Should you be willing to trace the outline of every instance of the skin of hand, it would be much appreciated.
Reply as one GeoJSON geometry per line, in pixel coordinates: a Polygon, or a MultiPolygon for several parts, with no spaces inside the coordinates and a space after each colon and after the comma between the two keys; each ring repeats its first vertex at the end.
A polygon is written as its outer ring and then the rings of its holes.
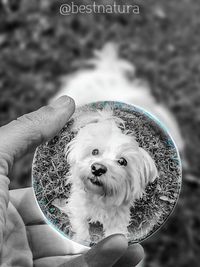
{"type": "MultiPolygon", "coordinates": [[[[106,238],[90,249],[71,241],[64,237],[47,224],[45,222],[44,218],[39,209],[35,200],[32,188],[27,188],[10,191],[10,200],[20,215],[26,228],[26,233],[34,262],[34,266],[39,267],[53,266],[68,267],[132,267],[137,265],[142,259],[144,255],[143,249],[139,244],[135,244],[128,247],[127,239],[121,234],[112,235],[106,238]]],[[[0,128],[0,179],[7,179],[12,168],[14,161],[35,148],[43,142],[47,141],[58,133],[66,123],[73,113],[75,108],[74,100],[66,96],[62,96],[51,104],[47,106],[43,107],[36,111],[25,115],[0,128]]],[[[3,218],[0,222],[0,228],[4,222],[3,218]]],[[[0,241],[4,232],[0,232],[0,241]]]]}

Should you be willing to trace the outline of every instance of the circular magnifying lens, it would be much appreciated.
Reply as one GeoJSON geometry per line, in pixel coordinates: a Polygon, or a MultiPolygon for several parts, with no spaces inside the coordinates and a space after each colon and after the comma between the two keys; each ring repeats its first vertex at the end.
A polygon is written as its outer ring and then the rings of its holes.
{"type": "Polygon", "coordinates": [[[138,107],[119,102],[108,101],[92,103],[78,108],[73,116],[60,132],[50,141],[39,146],[35,153],[32,170],[32,182],[37,202],[48,222],[61,233],[67,237],[84,245],[91,245],[95,244],[105,237],[117,233],[123,233],[128,239],[129,243],[140,242],[158,230],[172,212],[177,202],[181,186],[181,164],[179,154],[173,140],[162,123],[149,113],[138,107]]]}

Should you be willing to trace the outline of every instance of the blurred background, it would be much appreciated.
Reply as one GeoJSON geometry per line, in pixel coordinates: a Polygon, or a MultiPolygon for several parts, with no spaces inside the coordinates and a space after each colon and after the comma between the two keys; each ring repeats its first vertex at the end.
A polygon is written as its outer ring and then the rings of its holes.
{"type": "MultiPolygon", "coordinates": [[[[169,108],[177,120],[185,142],[185,160],[188,164],[184,166],[182,191],[179,202],[173,214],[163,228],[143,243],[146,253],[145,267],[179,267],[200,266],[200,145],[200,2],[196,0],[147,0],[129,1],[123,0],[123,4],[128,3],[140,5],[140,15],[126,14],[72,14],[68,16],[60,16],[59,9],[63,1],[53,0],[0,0],[0,125],[4,125],[22,114],[30,112],[45,104],[60,88],[61,77],[80,69],[84,60],[92,57],[94,49],[100,49],[106,42],[111,41],[119,45],[121,56],[134,64],[137,76],[147,81],[150,85],[154,97],[169,108]]],[[[15,164],[11,178],[10,189],[31,186],[31,166],[33,154],[29,154],[15,164]]],[[[77,4],[91,4],[91,0],[73,1],[77,4]]],[[[113,4],[112,0],[103,1],[98,0],[98,3],[106,3],[113,4]]]]}

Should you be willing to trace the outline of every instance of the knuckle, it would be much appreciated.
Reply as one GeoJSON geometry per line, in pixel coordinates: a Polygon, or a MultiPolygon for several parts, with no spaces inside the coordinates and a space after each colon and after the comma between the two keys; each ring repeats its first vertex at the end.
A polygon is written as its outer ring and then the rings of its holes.
{"type": "Polygon", "coordinates": [[[46,106],[42,106],[44,107],[40,108],[41,111],[45,113],[52,113],[54,110],[54,108],[48,105],[46,106]]]}
{"type": "Polygon", "coordinates": [[[11,156],[6,152],[0,151],[0,174],[5,173],[7,176],[9,171],[9,170],[12,165],[13,160],[11,156]]]}
{"type": "Polygon", "coordinates": [[[34,140],[35,139],[43,141],[43,135],[41,130],[41,126],[42,118],[36,113],[38,112],[32,112],[34,113],[26,114],[24,115],[18,118],[17,117],[16,123],[20,129],[24,131],[24,135],[26,132],[26,135],[30,138],[34,140]]]}
{"type": "Polygon", "coordinates": [[[34,121],[33,116],[32,116],[29,114],[25,114],[20,117],[18,117],[16,121],[18,122],[16,123],[23,123],[27,124],[28,122],[28,124],[32,123],[30,124],[34,123],[34,121]]]}
{"type": "Polygon", "coordinates": [[[31,113],[25,114],[17,119],[17,121],[24,123],[29,125],[36,126],[42,122],[46,122],[45,121],[53,111],[54,109],[52,107],[48,106],[45,106],[36,111],[31,113]]]}

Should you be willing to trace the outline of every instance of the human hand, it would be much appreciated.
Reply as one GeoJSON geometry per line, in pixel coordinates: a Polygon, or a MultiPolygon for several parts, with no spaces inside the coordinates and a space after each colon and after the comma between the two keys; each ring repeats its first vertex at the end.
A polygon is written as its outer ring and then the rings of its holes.
{"type": "Polygon", "coordinates": [[[49,106],[44,107],[35,112],[23,116],[7,125],[0,128],[0,219],[0,246],[0,250],[3,255],[7,244],[15,249],[19,241],[12,237],[17,231],[21,231],[24,238],[28,238],[29,245],[32,252],[29,256],[33,258],[35,267],[55,266],[70,267],[112,267],[122,267],[135,266],[143,258],[143,250],[141,246],[137,244],[128,247],[127,241],[124,236],[119,234],[108,237],[91,249],[77,244],[65,238],[53,230],[49,225],[45,224],[44,219],[40,212],[34,199],[32,189],[23,189],[10,191],[10,199],[16,209],[20,214],[26,228],[26,232],[21,229],[22,225],[16,222],[17,216],[9,216],[15,221],[10,228],[6,223],[8,196],[7,192],[8,188],[8,179],[9,173],[15,160],[41,143],[50,139],[64,126],[74,111],[74,102],[65,95],[49,106]]]}
{"type": "Polygon", "coordinates": [[[12,202],[20,214],[25,224],[29,239],[29,243],[32,251],[33,252],[34,264],[37,267],[56,266],[69,267],[73,266],[77,267],[92,266],[98,267],[117,266],[123,267],[134,266],[139,262],[142,256],[142,248],[138,245],[134,245],[127,248],[127,240],[121,235],[117,235],[106,238],[95,247],[89,250],[89,248],[82,246],[71,241],[59,234],[53,229],[49,225],[45,224],[44,218],[39,210],[35,200],[32,188],[25,188],[27,189],[12,190],[10,196],[12,202]],[[119,259],[118,263],[114,264],[119,259]]]}

